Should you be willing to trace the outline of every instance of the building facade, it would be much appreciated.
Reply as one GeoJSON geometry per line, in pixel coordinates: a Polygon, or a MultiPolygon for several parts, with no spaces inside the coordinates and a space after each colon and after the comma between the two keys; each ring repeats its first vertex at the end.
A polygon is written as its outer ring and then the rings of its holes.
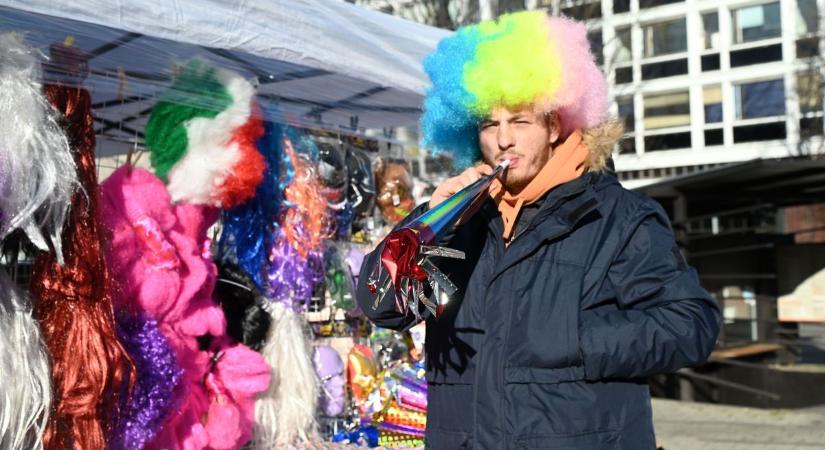
{"type": "Polygon", "coordinates": [[[593,46],[609,80],[613,113],[624,120],[627,132],[615,158],[617,170],[625,185],[633,187],[721,165],[758,159],[790,158],[825,153],[823,142],[823,41],[822,12],[825,5],[821,0],[602,0],[598,1],[552,1],[541,5],[551,11],[587,21],[593,46]]]}
{"type": "Polygon", "coordinates": [[[825,49],[822,14],[825,9],[825,0],[480,0],[420,1],[398,0],[356,0],[358,4],[438,26],[438,15],[447,15],[454,26],[520,9],[540,9],[586,21],[592,46],[609,82],[613,114],[624,119],[627,133],[614,159],[623,184],[631,188],[721,165],[757,159],[788,158],[825,153],[823,141],[823,64],[825,49]]]}

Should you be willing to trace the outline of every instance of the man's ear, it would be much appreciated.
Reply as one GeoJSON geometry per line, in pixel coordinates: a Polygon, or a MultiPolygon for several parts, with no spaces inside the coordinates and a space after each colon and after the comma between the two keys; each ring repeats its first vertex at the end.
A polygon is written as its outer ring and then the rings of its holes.
{"type": "Polygon", "coordinates": [[[550,123],[550,142],[554,144],[558,141],[559,137],[560,137],[561,127],[560,119],[558,114],[554,112],[551,114],[550,123]]]}

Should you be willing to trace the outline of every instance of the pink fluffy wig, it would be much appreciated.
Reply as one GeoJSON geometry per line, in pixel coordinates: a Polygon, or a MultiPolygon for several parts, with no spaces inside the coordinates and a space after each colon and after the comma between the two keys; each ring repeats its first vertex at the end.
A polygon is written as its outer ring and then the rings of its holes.
{"type": "Polygon", "coordinates": [[[270,368],[259,354],[244,346],[230,341],[225,332],[226,324],[222,309],[212,298],[217,270],[210,257],[206,230],[218,218],[216,209],[182,203],[173,206],[163,182],[148,171],[123,167],[102,184],[105,224],[112,234],[111,245],[107,255],[113,272],[123,283],[115,300],[117,305],[136,309],[154,319],[176,353],[177,361],[184,373],[176,394],[180,396],[179,405],[148,448],[167,449],[237,449],[251,438],[254,419],[254,398],[269,386],[270,368]]]}

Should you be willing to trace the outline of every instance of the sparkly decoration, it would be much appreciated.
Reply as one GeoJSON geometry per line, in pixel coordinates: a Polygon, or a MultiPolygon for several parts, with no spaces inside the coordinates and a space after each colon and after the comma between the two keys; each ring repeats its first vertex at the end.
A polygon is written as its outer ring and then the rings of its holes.
{"type": "Polygon", "coordinates": [[[390,288],[394,287],[397,310],[410,312],[420,319],[419,301],[436,317],[440,315],[446,305],[446,299],[457,291],[457,287],[426,257],[435,256],[463,259],[464,253],[442,247],[437,247],[438,241],[465,216],[473,212],[487,194],[488,188],[498,175],[508,167],[510,161],[504,161],[489,175],[481,178],[414,220],[389,234],[385,240],[379,264],[374,268],[368,284],[370,291],[377,295],[376,304],[381,300],[390,288]],[[432,288],[437,304],[424,294],[424,284],[427,280],[432,288]],[[383,268],[390,276],[382,277],[383,268]]]}

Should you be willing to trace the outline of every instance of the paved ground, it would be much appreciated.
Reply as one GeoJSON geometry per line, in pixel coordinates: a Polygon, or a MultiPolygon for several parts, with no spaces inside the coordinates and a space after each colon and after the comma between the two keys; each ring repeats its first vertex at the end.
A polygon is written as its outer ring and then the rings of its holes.
{"type": "Polygon", "coordinates": [[[654,421],[658,443],[666,450],[793,450],[825,449],[825,408],[821,407],[795,410],[770,410],[656,399],[653,401],[654,421]]]}
{"type": "MultiPolygon", "coordinates": [[[[825,407],[791,410],[770,410],[701,403],[680,402],[673,400],[653,399],[654,421],[658,443],[666,450],[825,450],[825,407]]],[[[300,448],[318,450],[328,450],[358,449],[362,447],[317,442],[300,448]]]]}

